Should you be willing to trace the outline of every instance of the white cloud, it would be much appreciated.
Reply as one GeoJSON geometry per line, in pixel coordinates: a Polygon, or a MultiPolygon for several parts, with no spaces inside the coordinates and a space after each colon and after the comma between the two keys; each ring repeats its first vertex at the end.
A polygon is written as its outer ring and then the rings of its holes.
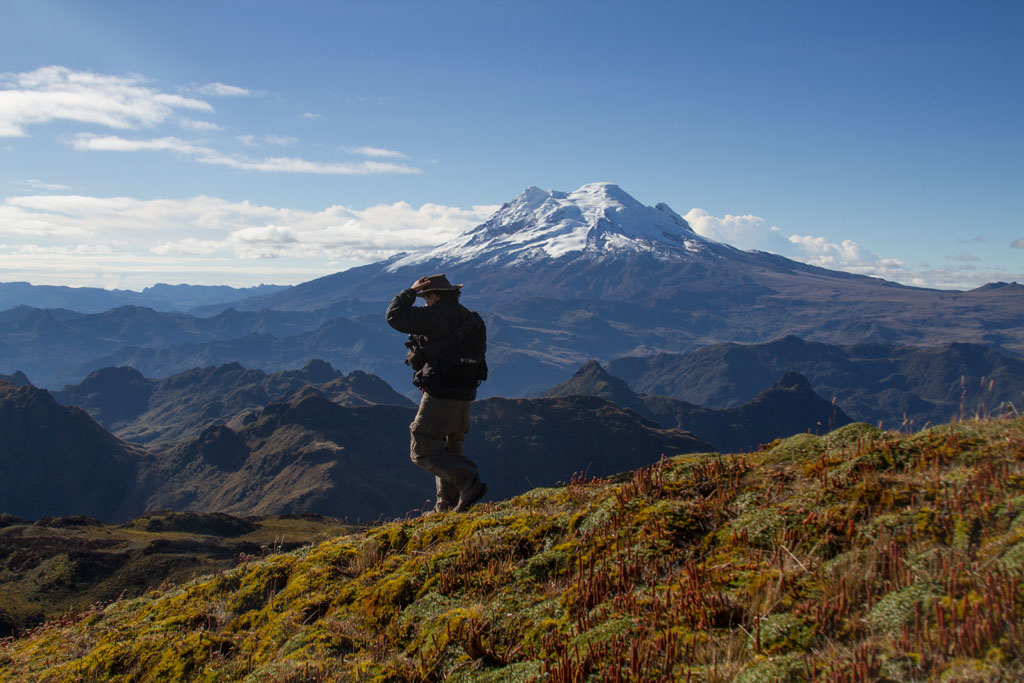
{"type": "Polygon", "coordinates": [[[70,187],[66,185],[54,183],[47,183],[37,179],[28,179],[24,183],[34,190],[39,191],[54,192],[70,190],[70,187]]]}
{"type": "MultiPolygon", "coordinates": [[[[830,242],[826,238],[807,235],[803,236],[793,234],[787,239],[796,247],[795,254],[800,260],[826,268],[837,269],[845,269],[875,265],[883,261],[878,255],[866,250],[857,243],[851,240],[844,240],[839,243],[830,242]]],[[[902,265],[898,261],[894,261],[891,265],[902,265]]]]}
{"type": "Polygon", "coordinates": [[[262,136],[248,135],[243,135],[236,138],[247,146],[271,145],[286,146],[299,142],[297,138],[285,135],[266,135],[262,136]]]}
{"type": "Polygon", "coordinates": [[[307,119],[312,120],[319,119],[323,119],[324,117],[323,115],[316,113],[309,112],[305,112],[298,117],[301,119],[307,119]]]}
{"type": "Polygon", "coordinates": [[[235,97],[242,96],[249,96],[255,94],[251,91],[241,87],[223,84],[218,82],[214,82],[198,88],[198,93],[209,96],[235,97]]]}
{"type": "Polygon", "coordinates": [[[358,147],[349,147],[344,149],[349,153],[364,156],[378,158],[398,158],[403,159],[408,158],[406,154],[393,150],[368,146],[362,146],[358,147]]]}
{"type": "Polygon", "coordinates": [[[175,137],[167,137],[144,140],[133,140],[111,135],[104,136],[89,134],[79,134],[73,138],[71,143],[74,149],[81,151],[115,151],[124,152],[147,151],[169,151],[187,155],[201,156],[215,153],[211,149],[190,143],[175,137]]]}
{"type": "Polygon", "coordinates": [[[178,123],[181,127],[202,132],[217,131],[223,130],[223,127],[210,121],[202,120],[186,119],[179,119],[178,123]]]}
{"type": "MultiPolygon", "coordinates": [[[[994,281],[1022,280],[1022,274],[991,270],[982,271],[969,264],[952,268],[930,268],[924,263],[916,270],[899,259],[883,257],[853,240],[832,241],[822,236],[792,234],[787,236],[778,226],[771,226],[763,219],[754,215],[714,217],[698,207],[689,211],[684,217],[698,234],[746,250],[759,250],[773,253],[801,262],[829,269],[876,277],[914,286],[954,289],[969,289],[994,281]]],[[[979,261],[969,254],[964,254],[957,258],[962,261],[979,261]]],[[[1023,240],[1014,245],[1024,248],[1023,240]]]]}
{"type": "Polygon", "coordinates": [[[166,242],[158,244],[150,248],[151,253],[162,255],[172,255],[209,256],[218,253],[228,251],[227,245],[224,241],[210,240],[203,240],[195,238],[187,238],[176,242],[166,242]]]}
{"type": "Polygon", "coordinates": [[[728,214],[721,218],[710,215],[702,209],[693,208],[684,217],[697,234],[746,250],[755,249],[780,253],[787,249],[787,241],[781,230],[777,227],[768,225],[762,218],[751,214],[739,216],[728,214]]]}
{"type": "Polygon", "coordinates": [[[404,251],[412,252],[429,249],[483,222],[498,207],[484,206],[467,209],[431,204],[414,207],[404,202],[357,209],[336,205],[315,212],[200,196],[186,199],[141,200],[128,197],[95,197],[76,195],[33,195],[9,198],[0,203],[0,265],[6,276],[38,283],[95,284],[95,273],[117,273],[117,286],[142,287],[158,281],[196,281],[200,271],[208,281],[217,282],[206,271],[221,273],[219,283],[298,282],[404,251]]]}
{"type": "Polygon", "coordinates": [[[1015,240],[1011,243],[1011,247],[1016,248],[1024,248],[1024,238],[1020,238],[1020,239],[1015,240]]]}
{"type": "Polygon", "coordinates": [[[763,218],[753,215],[715,217],[696,207],[683,216],[694,230],[702,236],[729,244],[740,249],[766,251],[809,264],[832,269],[875,274],[883,272],[890,273],[906,266],[897,260],[885,259],[866,249],[853,240],[843,240],[837,243],[821,236],[786,234],[777,226],[770,226],[763,218]]]}
{"type": "Polygon", "coordinates": [[[213,108],[207,102],[161,91],[147,86],[145,80],[137,76],[113,76],[73,70],[59,66],[48,66],[29,72],[0,74],[0,137],[25,137],[27,127],[57,120],[66,120],[100,125],[116,129],[135,129],[155,126],[171,118],[178,109],[212,112],[213,108]]]}
{"type": "Polygon", "coordinates": [[[115,136],[103,136],[88,134],[79,134],[70,141],[75,150],[132,152],[139,151],[166,151],[189,157],[200,163],[225,166],[240,170],[269,172],[338,175],[405,174],[421,173],[420,169],[408,165],[388,162],[366,161],[356,163],[311,161],[292,157],[272,157],[260,159],[228,155],[209,147],[194,144],[175,137],[168,137],[145,140],[133,140],[115,136]]]}

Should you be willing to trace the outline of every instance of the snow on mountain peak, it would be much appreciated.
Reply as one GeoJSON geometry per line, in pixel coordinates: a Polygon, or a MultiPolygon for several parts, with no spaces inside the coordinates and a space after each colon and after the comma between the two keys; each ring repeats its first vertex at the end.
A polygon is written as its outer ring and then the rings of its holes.
{"type": "Polygon", "coordinates": [[[584,185],[571,193],[529,187],[476,228],[426,253],[408,255],[393,262],[388,270],[433,260],[453,265],[477,260],[497,264],[521,263],[545,258],[559,258],[570,254],[585,255],[601,258],[615,252],[645,252],[664,256],[667,250],[677,254],[680,249],[690,252],[701,252],[708,241],[695,233],[685,220],[666,205],[645,206],[615,184],[607,182],[597,182],[584,185]]]}

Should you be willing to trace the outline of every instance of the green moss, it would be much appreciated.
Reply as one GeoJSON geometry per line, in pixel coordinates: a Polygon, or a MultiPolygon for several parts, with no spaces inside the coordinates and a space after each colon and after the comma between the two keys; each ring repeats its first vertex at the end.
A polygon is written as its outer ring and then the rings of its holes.
{"type": "Polygon", "coordinates": [[[277,556],[270,560],[253,566],[240,579],[240,585],[229,606],[232,611],[238,613],[259,609],[272,597],[286,586],[294,560],[288,556],[277,556]]]}
{"type": "Polygon", "coordinates": [[[1018,569],[1024,565],[1024,534],[1014,534],[1021,537],[1018,541],[1009,546],[999,557],[999,562],[1006,568],[1012,570],[1018,569]]]}
{"type": "Polygon", "coordinates": [[[869,447],[876,440],[881,438],[885,433],[876,427],[864,422],[856,422],[844,426],[832,431],[823,438],[825,447],[832,450],[844,448],[849,451],[858,447],[869,447]]]}
{"type": "Polygon", "coordinates": [[[570,641],[570,646],[578,649],[582,652],[594,645],[606,642],[613,638],[627,637],[636,630],[636,619],[632,617],[625,617],[614,619],[609,619],[600,623],[595,627],[581,633],[570,641]]]}
{"type": "Polygon", "coordinates": [[[567,551],[562,549],[551,549],[532,556],[515,576],[527,578],[532,581],[544,581],[550,578],[564,574],[569,568],[571,557],[567,551]]]}
{"type": "MultiPolygon", "coordinates": [[[[802,652],[807,650],[815,639],[816,627],[812,621],[804,617],[789,613],[771,614],[760,621],[760,642],[763,653],[776,654],[794,651],[802,652]]],[[[748,646],[753,647],[757,642],[751,639],[748,646]]]]}
{"type": "Polygon", "coordinates": [[[776,549],[779,533],[787,523],[787,517],[782,511],[774,507],[763,507],[753,509],[742,515],[729,525],[731,530],[746,530],[748,542],[756,547],[776,549]]]}
{"type": "Polygon", "coordinates": [[[820,456],[825,451],[825,441],[820,437],[810,434],[798,434],[782,440],[768,451],[769,459],[765,462],[776,463],[792,463],[806,461],[820,456]]]}
{"type": "Polygon", "coordinates": [[[539,661],[527,661],[514,663],[489,671],[476,671],[469,669],[454,672],[446,679],[452,683],[529,683],[539,680],[543,671],[543,664],[539,661]]]}
{"type": "Polygon", "coordinates": [[[940,597],[937,586],[926,583],[914,583],[906,588],[888,593],[878,600],[866,616],[868,623],[885,633],[896,634],[905,624],[914,622],[915,610],[926,616],[933,602],[940,597]]]}
{"type": "Polygon", "coordinates": [[[802,655],[790,654],[781,656],[757,657],[735,677],[735,683],[785,683],[803,681],[808,680],[802,655]]]}

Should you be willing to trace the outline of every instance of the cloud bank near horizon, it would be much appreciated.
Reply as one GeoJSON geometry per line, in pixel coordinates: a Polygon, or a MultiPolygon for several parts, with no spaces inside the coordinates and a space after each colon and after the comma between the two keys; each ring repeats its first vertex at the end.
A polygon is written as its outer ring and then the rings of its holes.
{"type": "Polygon", "coordinates": [[[9,197],[0,204],[0,265],[7,277],[42,284],[119,287],[137,289],[161,281],[243,285],[265,283],[294,284],[346,268],[379,260],[403,251],[415,252],[432,248],[481,223],[496,210],[496,206],[478,206],[467,209],[428,203],[416,208],[404,201],[358,209],[335,205],[315,212],[200,196],[184,199],[141,200],[128,197],[95,197],[65,194],[39,194],[9,197]]]}
{"type": "MultiPolygon", "coordinates": [[[[142,200],[128,197],[94,197],[70,194],[34,194],[6,198],[0,205],[0,266],[9,278],[37,283],[138,289],[160,282],[246,286],[261,283],[294,284],[351,267],[384,259],[399,253],[427,251],[486,221],[498,206],[475,206],[469,209],[433,204],[415,207],[403,201],[357,209],[336,205],[315,212],[200,196],[183,199],[142,200]]],[[[825,268],[879,277],[915,286],[968,289],[997,280],[1024,280],[1024,274],[980,270],[961,258],[958,266],[916,270],[901,261],[883,257],[850,240],[831,242],[823,237],[787,234],[755,215],[717,217],[695,207],[684,216],[698,234],[747,250],[759,249],[825,268]]]]}
{"type": "MultiPolygon", "coordinates": [[[[969,265],[915,269],[899,259],[884,257],[849,239],[833,242],[822,236],[787,234],[779,227],[770,225],[761,217],[750,214],[740,216],[728,214],[718,218],[699,208],[695,208],[683,215],[694,231],[703,236],[745,250],[760,250],[780,255],[790,259],[828,269],[876,277],[914,286],[945,289],[970,289],[993,281],[1024,280],[1024,273],[1012,273],[998,270],[980,271],[969,265]]],[[[963,263],[980,260],[975,257],[965,258],[966,253],[954,258],[963,263]]]]}

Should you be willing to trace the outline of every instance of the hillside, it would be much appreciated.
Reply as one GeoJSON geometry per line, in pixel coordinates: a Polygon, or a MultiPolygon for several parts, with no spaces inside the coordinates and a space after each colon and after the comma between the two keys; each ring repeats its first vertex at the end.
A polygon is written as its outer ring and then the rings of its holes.
{"type": "Polygon", "coordinates": [[[148,379],[132,367],[110,367],[95,371],[79,384],[66,386],[63,390],[51,393],[60,404],[79,406],[119,437],[135,443],[146,444],[196,437],[207,427],[227,421],[240,414],[258,410],[275,401],[285,400],[297,392],[311,389],[343,406],[363,406],[376,404],[412,407],[414,403],[396,392],[380,378],[361,371],[343,374],[321,360],[312,360],[299,370],[287,370],[269,374],[257,369],[247,369],[236,363],[193,369],[158,380],[148,379]]]}
{"type": "MultiPolygon", "coordinates": [[[[140,486],[147,492],[147,509],[182,509],[243,515],[283,513],[316,513],[362,522],[416,513],[433,503],[433,478],[408,461],[409,426],[416,409],[382,405],[352,408],[340,406],[314,393],[271,405],[229,425],[210,427],[197,438],[168,448],[145,472],[140,486]]],[[[517,495],[533,487],[568,481],[576,470],[605,475],[651,463],[661,452],[674,454],[707,450],[711,447],[687,431],[659,429],[657,425],[598,398],[579,396],[559,399],[487,399],[475,403],[465,452],[478,464],[489,485],[489,500],[517,495]]]]}
{"type": "Polygon", "coordinates": [[[775,383],[742,405],[731,408],[711,409],[669,397],[634,393],[622,380],[611,375],[595,361],[590,361],[579,369],[570,379],[550,389],[545,395],[551,397],[579,394],[598,396],[654,420],[665,427],[689,430],[721,451],[738,452],[754,449],[777,438],[803,432],[822,434],[852,421],[839,406],[817,395],[806,378],[795,372],[788,372],[775,383]]]}
{"type": "Polygon", "coordinates": [[[791,336],[761,344],[714,343],[691,353],[618,358],[606,364],[608,372],[624,381],[635,392],[673,397],[715,409],[744,404],[784,372],[794,370],[805,376],[819,395],[836,398],[839,404],[853,419],[895,429],[907,424],[920,427],[999,408],[1001,403],[1012,402],[1020,409],[1024,383],[1024,361],[981,344],[955,343],[929,347],[882,344],[831,345],[791,336]]]}
{"type": "Polygon", "coordinates": [[[84,515],[44,518],[34,523],[0,513],[0,638],[24,631],[69,612],[122,597],[135,597],[168,582],[180,583],[233,567],[248,556],[260,556],[293,549],[355,529],[336,520],[312,515],[302,515],[238,518],[216,513],[149,513],[124,525],[107,525],[84,515]]]}
{"type": "Polygon", "coordinates": [[[632,473],[600,480],[576,479],[564,488],[534,490],[509,501],[479,505],[466,514],[447,513],[391,522],[239,566],[212,576],[64,617],[0,647],[0,676],[16,680],[59,681],[72,679],[189,680],[645,681],[890,680],[1019,680],[1024,674],[1024,418],[944,425],[914,434],[883,432],[858,422],[824,437],[797,435],[745,456],[682,455],[632,473]]]}
{"type": "MultiPolygon", "coordinates": [[[[184,390],[165,392],[171,396],[189,395],[197,400],[150,416],[149,430],[202,427],[198,434],[169,442],[154,442],[145,448],[119,440],[78,407],[60,406],[46,390],[0,381],[0,485],[0,512],[31,519],[81,513],[108,522],[123,521],[148,511],[169,509],[249,515],[315,513],[362,522],[416,513],[433,503],[433,477],[409,463],[409,428],[417,409],[411,405],[340,405],[334,401],[379,394],[385,399],[396,395],[362,372],[342,377],[323,363],[294,372],[268,376],[233,365],[205,369],[174,378],[184,390]],[[236,413],[224,424],[219,411],[240,409],[258,393],[263,401],[267,392],[313,374],[330,381],[294,391],[283,400],[236,413]],[[205,404],[210,387],[238,386],[240,395],[205,404]]],[[[568,481],[578,470],[601,476],[649,464],[660,455],[712,450],[712,446],[684,430],[662,428],[648,419],[596,397],[578,396],[554,399],[486,399],[475,403],[465,449],[485,473],[491,500],[519,494],[534,487],[568,481]]],[[[129,368],[121,368],[87,382],[83,398],[94,398],[108,415],[125,415],[161,394],[129,368]],[[109,387],[127,379],[136,403],[102,399],[109,387]]]]}
{"type": "Polygon", "coordinates": [[[145,464],[147,453],[142,449],[117,439],[79,408],[61,406],[45,391],[29,385],[18,387],[0,379],[0,511],[34,519],[54,515],[85,514],[105,518],[122,518],[139,504],[132,488],[137,472],[145,464]]]}

